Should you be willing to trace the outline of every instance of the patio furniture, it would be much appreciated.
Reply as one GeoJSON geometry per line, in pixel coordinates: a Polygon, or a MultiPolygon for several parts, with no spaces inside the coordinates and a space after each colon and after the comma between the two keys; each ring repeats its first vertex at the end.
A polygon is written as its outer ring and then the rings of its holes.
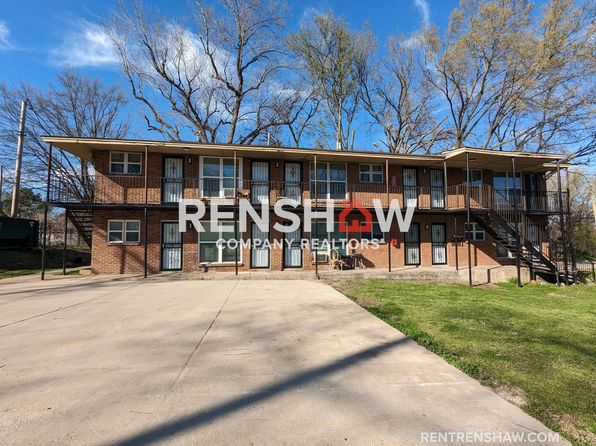
{"type": "Polygon", "coordinates": [[[354,253],[349,257],[351,257],[352,263],[352,268],[356,269],[354,268],[366,269],[366,267],[364,263],[364,258],[363,254],[359,253],[354,253]]]}
{"type": "Polygon", "coordinates": [[[329,256],[329,263],[332,269],[338,268],[343,271],[344,267],[349,269],[350,265],[347,256],[342,255],[338,249],[332,249],[329,256]]]}

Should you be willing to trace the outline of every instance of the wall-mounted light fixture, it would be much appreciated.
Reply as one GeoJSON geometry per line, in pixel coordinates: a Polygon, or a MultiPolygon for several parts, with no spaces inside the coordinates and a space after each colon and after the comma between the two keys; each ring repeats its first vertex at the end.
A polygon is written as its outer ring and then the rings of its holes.
{"type": "Polygon", "coordinates": [[[188,156],[187,160],[188,164],[192,164],[192,156],[188,156]]]}
{"type": "Polygon", "coordinates": [[[425,224],[425,229],[428,230],[430,229],[430,225],[429,224],[425,224]]]}
{"type": "Polygon", "coordinates": [[[277,159],[275,162],[275,167],[278,168],[279,168],[279,162],[277,159]]]}
{"type": "Polygon", "coordinates": [[[425,167],[423,170],[424,175],[425,174],[427,174],[427,170],[425,167]]]}

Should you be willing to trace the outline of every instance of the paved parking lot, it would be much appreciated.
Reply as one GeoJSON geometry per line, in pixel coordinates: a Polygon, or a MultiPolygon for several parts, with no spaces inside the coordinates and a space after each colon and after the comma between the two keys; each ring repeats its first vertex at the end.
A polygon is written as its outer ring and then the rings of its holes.
{"type": "Polygon", "coordinates": [[[379,320],[325,284],[312,281],[183,281],[161,282],[99,277],[73,278],[46,281],[0,281],[0,444],[77,444],[122,445],[158,443],[179,444],[419,444],[427,431],[549,432],[543,425],[379,320]]]}

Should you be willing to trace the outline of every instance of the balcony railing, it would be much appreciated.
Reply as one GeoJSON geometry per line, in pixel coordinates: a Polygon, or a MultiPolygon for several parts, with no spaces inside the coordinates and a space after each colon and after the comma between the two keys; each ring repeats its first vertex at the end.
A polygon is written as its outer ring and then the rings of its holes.
{"type": "MultiPolygon", "coordinates": [[[[236,186],[238,197],[248,199],[254,204],[267,204],[272,205],[283,198],[291,199],[301,205],[307,200],[316,200],[320,206],[332,199],[340,206],[358,203],[366,207],[372,207],[376,200],[386,207],[391,201],[396,202],[403,208],[407,205],[423,209],[466,209],[466,186],[462,184],[446,188],[435,186],[395,186],[383,184],[372,184],[337,182],[317,182],[315,194],[315,182],[299,182],[239,180],[236,186]]],[[[51,179],[50,202],[57,203],[124,204],[161,204],[176,203],[181,199],[202,199],[207,202],[216,198],[234,198],[234,178],[189,178],[179,179],[125,175],[99,175],[89,178],[89,182],[94,184],[94,192],[92,196],[84,196],[73,183],[59,178],[51,179]]],[[[517,202],[520,209],[536,212],[552,213],[559,212],[559,198],[557,192],[541,192],[529,195],[519,192],[495,190],[489,185],[470,186],[470,203],[472,208],[492,208],[497,205],[503,195],[517,202]]],[[[567,196],[563,195],[564,212],[566,212],[567,196]]]]}

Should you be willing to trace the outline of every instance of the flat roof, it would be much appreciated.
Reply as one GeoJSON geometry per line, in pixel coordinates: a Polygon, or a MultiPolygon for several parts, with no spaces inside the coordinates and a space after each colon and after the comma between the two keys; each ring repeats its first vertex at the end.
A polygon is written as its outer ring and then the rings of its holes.
{"type": "Polygon", "coordinates": [[[447,161],[448,167],[458,167],[465,168],[467,153],[470,157],[470,168],[497,170],[511,170],[511,159],[515,157],[516,169],[523,171],[544,172],[556,169],[556,162],[563,159],[564,155],[523,152],[493,151],[470,148],[460,148],[427,155],[413,154],[403,154],[369,151],[341,151],[306,148],[250,145],[180,141],[136,140],[130,139],[104,139],[56,136],[43,136],[44,141],[86,160],[91,160],[93,151],[112,151],[116,150],[144,152],[146,148],[150,153],[181,154],[196,154],[216,156],[232,156],[235,151],[240,156],[267,159],[312,160],[316,154],[318,160],[325,161],[378,162],[387,161],[391,164],[434,167],[443,165],[443,161],[447,161]]]}

